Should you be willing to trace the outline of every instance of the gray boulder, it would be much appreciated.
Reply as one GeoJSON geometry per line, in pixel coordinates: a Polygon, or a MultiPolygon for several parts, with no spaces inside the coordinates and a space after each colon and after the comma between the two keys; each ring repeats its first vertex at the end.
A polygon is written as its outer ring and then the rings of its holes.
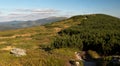
{"type": "Polygon", "coordinates": [[[10,52],[10,53],[15,55],[16,57],[25,56],[26,54],[26,50],[18,48],[13,48],[10,52]]]}

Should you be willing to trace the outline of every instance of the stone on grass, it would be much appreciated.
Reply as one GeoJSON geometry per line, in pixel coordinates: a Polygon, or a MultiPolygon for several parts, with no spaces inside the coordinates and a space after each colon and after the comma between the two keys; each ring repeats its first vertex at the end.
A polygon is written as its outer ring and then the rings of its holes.
{"type": "Polygon", "coordinates": [[[12,54],[16,56],[16,57],[25,56],[26,54],[26,50],[18,48],[14,48],[9,52],[12,54]]]}
{"type": "Polygon", "coordinates": [[[79,52],[75,52],[76,61],[77,60],[83,60],[82,57],[79,52]]]}

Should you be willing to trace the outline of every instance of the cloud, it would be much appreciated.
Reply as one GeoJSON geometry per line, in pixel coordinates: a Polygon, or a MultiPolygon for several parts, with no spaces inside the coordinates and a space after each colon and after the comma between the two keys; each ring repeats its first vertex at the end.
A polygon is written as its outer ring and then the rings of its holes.
{"type": "Polygon", "coordinates": [[[53,13],[57,13],[61,11],[53,9],[17,9],[14,11],[19,12],[21,12],[26,13],[24,12],[33,13],[42,13],[44,14],[49,13],[47,14],[51,13],[49,14],[53,13]]]}
{"type": "Polygon", "coordinates": [[[11,11],[6,15],[0,15],[0,22],[6,21],[19,20],[25,20],[23,21],[31,20],[35,20],[45,18],[52,16],[58,16],[60,12],[60,10],[50,9],[16,9],[11,11]]]}
{"type": "Polygon", "coordinates": [[[0,15],[3,14],[1,10],[0,12],[0,15]]]}
{"type": "Polygon", "coordinates": [[[54,14],[59,12],[59,10],[47,9],[42,9],[44,10],[38,9],[36,10],[31,11],[34,13],[45,13],[50,14],[54,14]]]}

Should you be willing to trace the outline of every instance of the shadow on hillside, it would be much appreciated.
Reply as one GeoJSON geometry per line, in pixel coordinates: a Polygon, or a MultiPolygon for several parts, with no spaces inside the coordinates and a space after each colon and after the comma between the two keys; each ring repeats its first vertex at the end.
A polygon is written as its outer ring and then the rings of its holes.
{"type": "Polygon", "coordinates": [[[47,52],[49,52],[53,49],[47,45],[39,45],[39,49],[41,49],[47,52]]]}

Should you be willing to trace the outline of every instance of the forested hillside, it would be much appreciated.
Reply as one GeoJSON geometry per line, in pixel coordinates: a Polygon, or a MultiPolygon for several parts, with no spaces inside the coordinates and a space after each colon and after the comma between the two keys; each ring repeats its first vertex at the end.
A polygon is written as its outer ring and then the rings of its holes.
{"type": "Polygon", "coordinates": [[[120,54],[119,48],[120,46],[120,19],[118,18],[107,15],[101,14],[95,14],[91,15],[87,15],[79,16],[75,16],[71,18],[71,19],[75,20],[72,22],[75,22],[82,17],[83,19],[80,24],[76,25],[58,32],[59,36],[60,37],[57,37],[53,44],[55,48],[61,48],[65,47],[78,48],[81,50],[85,50],[85,51],[89,50],[93,50],[98,52],[99,54],[104,55],[109,55],[120,54]]]}

